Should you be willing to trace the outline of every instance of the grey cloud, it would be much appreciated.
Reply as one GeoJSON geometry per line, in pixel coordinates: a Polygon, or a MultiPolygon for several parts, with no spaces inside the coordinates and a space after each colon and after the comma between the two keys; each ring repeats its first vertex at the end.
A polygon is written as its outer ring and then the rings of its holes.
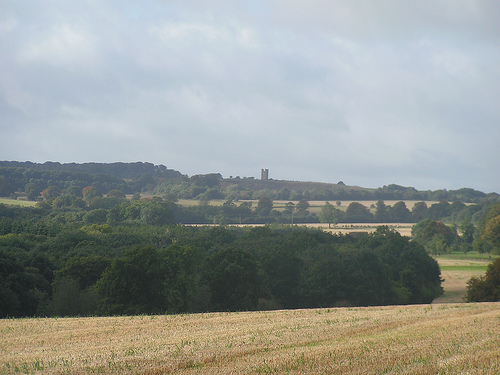
{"type": "Polygon", "coordinates": [[[425,189],[471,187],[498,192],[499,178],[494,172],[498,161],[500,74],[498,69],[500,28],[497,21],[500,6],[492,1],[468,1],[378,2],[357,0],[346,3],[315,0],[309,2],[289,1],[202,2],[191,0],[166,2],[150,0],[139,4],[135,2],[54,2],[26,6],[11,0],[0,4],[0,119],[0,158],[41,161],[147,161],[164,164],[188,174],[218,172],[224,175],[257,175],[261,167],[270,168],[273,178],[349,183],[368,186],[396,183],[425,189]]]}

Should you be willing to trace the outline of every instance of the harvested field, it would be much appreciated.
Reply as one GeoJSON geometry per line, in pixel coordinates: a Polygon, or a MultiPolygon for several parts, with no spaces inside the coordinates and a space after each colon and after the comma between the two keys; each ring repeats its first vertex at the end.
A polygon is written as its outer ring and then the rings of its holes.
{"type": "Polygon", "coordinates": [[[361,233],[359,232],[370,233],[375,232],[379,226],[387,226],[392,229],[398,232],[404,236],[411,236],[411,228],[416,224],[411,223],[352,223],[332,224],[330,228],[328,224],[320,223],[313,223],[304,225],[311,228],[320,228],[325,231],[333,233],[339,233],[343,234],[352,233],[361,233]]]}
{"type": "Polygon", "coordinates": [[[500,303],[458,304],[295,310],[256,312],[197,314],[191,315],[85,318],[0,320],[0,330],[2,337],[0,356],[0,374],[27,373],[91,373],[260,374],[279,373],[302,374],[496,374],[500,373],[500,303]]]}
{"type": "MultiPolygon", "coordinates": [[[[352,223],[332,224],[330,228],[328,224],[322,223],[308,223],[304,224],[295,224],[295,226],[299,227],[318,228],[331,233],[336,234],[359,233],[371,233],[376,231],[379,226],[385,225],[395,230],[404,236],[411,236],[411,230],[414,224],[412,223],[403,223],[399,224],[391,223],[386,224],[384,223],[352,223]]],[[[246,227],[265,226],[268,224],[227,224],[228,227],[234,226],[237,227],[246,227]]],[[[218,226],[218,224],[185,224],[188,226],[218,226]]]]}

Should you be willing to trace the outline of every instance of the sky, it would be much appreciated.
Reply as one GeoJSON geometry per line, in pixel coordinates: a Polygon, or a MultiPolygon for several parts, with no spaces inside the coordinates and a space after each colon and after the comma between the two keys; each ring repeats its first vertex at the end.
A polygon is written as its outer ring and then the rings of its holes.
{"type": "Polygon", "coordinates": [[[377,188],[391,183],[423,190],[471,188],[486,192],[500,192],[500,2],[496,0],[357,0],[343,1],[321,0],[215,0],[211,1],[179,0],[87,0],[77,1],[55,0],[34,1],[2,0],[0,4],[0,160],[72,162],[147,162],[164,165],[188,175],[217,172],[225,176],[260,177],[260,170],[267,167],[271,179],[326,182],[377,188]]]}

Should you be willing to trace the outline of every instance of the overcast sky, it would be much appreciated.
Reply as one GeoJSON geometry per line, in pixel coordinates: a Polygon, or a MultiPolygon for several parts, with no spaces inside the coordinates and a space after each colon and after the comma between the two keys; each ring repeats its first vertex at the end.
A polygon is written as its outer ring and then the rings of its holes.
{"type": "Polygon", "coordinates": [[[260,176],[260,168],[268,168],[270,179],[334,182],[378,188],[393,183],[423,190],[473,188],[487,192],[500,191],[500,0],[363,0],[337,1],[327,0],[205,1],[53,0],[37,1],[1,0],[0,5],[0,160],[78,162],[149,162],[163,165],[189,175],[219,171],[223,176],[260,176]]]}

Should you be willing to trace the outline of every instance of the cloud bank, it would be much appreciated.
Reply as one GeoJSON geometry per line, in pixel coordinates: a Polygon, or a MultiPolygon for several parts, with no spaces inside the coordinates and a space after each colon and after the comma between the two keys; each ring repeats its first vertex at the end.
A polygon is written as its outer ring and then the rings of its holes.
{"type": "Polygon", "coordinates": [[[69,2],[58,0],[30,4],[9,0],[0,5],[0,152],[1,160],[80,162],[146,161],[166,165],[187,174],[219,172],[226,176],[258,176],[260,168],[270,168],[270,178],[335,182],[372,187],[393,183],[425,189],[472,187],[486,192],[499,191],[500,91],[500,22],[500,3],[486,0],[440,0],[409,3],[394,0],[335,2],[323,0],[301,1],[176,1],[95,1],[69,2]]]}

